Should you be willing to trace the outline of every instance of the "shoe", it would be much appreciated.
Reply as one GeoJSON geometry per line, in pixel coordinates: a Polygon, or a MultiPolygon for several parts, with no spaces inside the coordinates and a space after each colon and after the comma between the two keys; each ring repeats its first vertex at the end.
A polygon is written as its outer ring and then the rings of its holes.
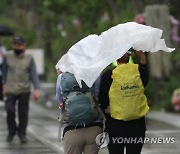
{"type": "Polygon", "coordinates": [[[27,143],[28,140],[27,140],[26,136],[19,136],[21,143],[27,143]]]}
{"type": "Polygon", "coordinates": [[[10,143],[11,141],[12,143],[13,139],[14,135],[8,135],[6,141],[10,143]]]}

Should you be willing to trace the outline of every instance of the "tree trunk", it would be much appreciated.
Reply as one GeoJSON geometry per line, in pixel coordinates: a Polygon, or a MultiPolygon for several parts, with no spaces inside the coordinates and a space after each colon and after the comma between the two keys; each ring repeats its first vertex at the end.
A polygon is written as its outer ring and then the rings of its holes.
{"type": "MultiPolygon", "coordinates": [[[[151,53],[150,52],[149,56],[150,75],[153,77],[154,77],[154,102],[155,104],[159,104],[160,100],[159,92],[160,86],[158,81],[165,78],[169,78],[171,70],[172,70],[171,55],[171,54],[166,52],[160,51],[161,52],[151,53]]],[[[146,24],[153,27],[158,28],[163,30],[163,34],[162,38],[164,38],[166,42],[167,46],[170,46],[170,29],[169,12],[168,7],[164,5],[151,5],[153,6],[148,6],[145,8],[146,24]]]]}
{"type": "MultiPolygon", "coordinates": [[[[163,34],[162,38],[164,38],[166,42],[167,46],[170,46],[170,29],[169,12],[168,7],[164,5],[155,5],[151,6],[147,6],[145,10],[146,22],[147,25],[154,27],[159,28],[163,30],[163,34]]],[[[152,53],[150,53],[149,60],[150,66],[150,70],[151,76],[152,76],[159,79],[168,78],[170,75],[171,69],[172,71],[171,55],[170,53],[164,52],[160,51],[162,52],[152,53]]]]}

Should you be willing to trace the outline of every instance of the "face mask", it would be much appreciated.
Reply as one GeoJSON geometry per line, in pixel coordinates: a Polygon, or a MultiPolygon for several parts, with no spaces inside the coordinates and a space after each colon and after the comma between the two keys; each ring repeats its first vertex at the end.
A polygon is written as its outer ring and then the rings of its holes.
{"type": "Polygon", "coordinates": [[[14,52],[16,55],[20,55],[23,51],[24,50],[14,49],[14,52]]]}

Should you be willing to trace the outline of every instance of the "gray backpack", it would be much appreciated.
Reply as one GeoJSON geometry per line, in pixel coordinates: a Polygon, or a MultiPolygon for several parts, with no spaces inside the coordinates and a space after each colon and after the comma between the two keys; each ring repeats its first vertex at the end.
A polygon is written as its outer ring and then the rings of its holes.
{"type": "Polygon", "coordinates": [[[68,123],[72,126],[86,126],[92,123],[95,118],[96,118],[95,111],[94,111],[96,107],[95,102],[93,99],[92,92],[92,88],[89,88],[82,80],[82,88],[79,86],[73,74],[69,73],[70,72],[66,72],[62,74],[61,82],[61,86],[62,94],[64,105],[64,109],[66,113],[68,123]]]}

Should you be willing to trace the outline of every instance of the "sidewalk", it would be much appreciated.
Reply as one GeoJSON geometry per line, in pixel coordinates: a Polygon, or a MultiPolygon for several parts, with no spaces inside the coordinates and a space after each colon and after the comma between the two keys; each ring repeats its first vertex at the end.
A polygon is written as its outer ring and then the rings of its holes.
{"type": "MultiPolygon", "coordinates": [[[[153,138],[175,138],[175,143],[145,143],[142,150],[142,154],[179,154],[180,152],[180,115],[178,115],[173,113],[169,113],[161,111],[162,112],[158,112],[152,111],[154,112],[149,112],[147,116],[147,126],[146,137],[153,138]]],[[[100,154],[108,154],[108,152],[106,148],[100,152],[100,154]]]]}
{"type": "Polygon", "coordinates": [[[152,111],[154,112],[149,112],[147,116],[147,119],[149,119],[147,122],[147,128],[146,137],[155,138],[173,138],[175,139],[174,143],[150,143],[144,144],[142,151],[142,154],[179,154],[180,152],[180,115],[174,113],[170,113],[162,111],[152,111]],[[148,124],[148,121],[152,121],[152,122],[148,124]]]}
{"type": "MultiPolygon", "coordinates": [[[[47,109],[42,108],[32,103],[31,108],[33,112],[31,112],[31,120],[30,118],[31,125],[30,125],[28,130],[35,135],[39,135],[39,139],[44,143],[52,147],[57,150],[55,151],[63,152],[63,150],[62,143],[58,142],[57,139],[58,124],[57,123],[58,110],[51,110],[47,111],[47,109]],[[37,125],[39,125],[39,121],[41,121],[41,127],[37,125]],[[43,114],[40,117],[39,113],[43,114]],[[46,117],[47,118],[42,118],[42,117],[46,117]],[[49,113],[48,115],[46,114],[49,113]],[[37,122],[38,119],[38,124],[37,122]]],[[[172,121],[174,121],[179,120],[177,115],[176,117],[176,115],[163,112],[151,112],[148,114],[147,129],[146,136],[149,137],[159,137],[164,136],[170,137],[177,136],[177,142],[179,142],[180,140],[180,135],[179,137],[176,135],[180,133],[180,129],[175,126],[171,125],[168,124],[172,121]],[[166,120],[166,124],[162,123],[165,118],[166,120]]],[[[142,154],[162,154],[166,152],[167,154],[171,154],[170,150],[174,150],[173,153],[178,153],[180,152],[180,148],[175,148],[173,147],[177,144],[158,144],[160,145],[152,144],[145,144],[142,151],[142,154]]],[[[107,147],[103,149],[100,149],[99,154],[108,154],[108,152],[107,147]]]]}
{"type": "Polygon", "coordinates": [[[163,111],[151,111],[153,112],[149,112],[147,116],[150,120],[151,119],[163,122],[176,127],[180,128],[180,113],[179,115],[174,113],[170,113],[163,111]]]}
{"type": "MultiPolygon", "coordinates": [[[[1,122],[0,129],[0,154],[56,154],[63,154],[63,148],[62,143],[58,142],[57,136],[58,128],[58,122],[57,118],[59,113],[58,109],[56,110],[48,109],[44,108],[38,104],[31,102],[30,105],[30,109],[28,131],[28,136],[29,142],[23,145],[19,141],[18,137],[15,137],[13,143],[11,144],[6,143],[6,139],[7,133],[5,119],[5,113],[4,106],[0,104],[0,124],[1,122]]],[[[148,143],[143,146],[142,154],[180,154],[180,116],[172,113],[160,112],[149,112],[147,116],[147,128],[146,137],[175,137],[175,143],[169,144],[150,144],[148,143]]],[[[105,148],[100,150],[99,154],[108,154],[107,148],[105,148]]]]}
{"type": "MultiPolygon", "coordinates": [[[[1,132],[0,135],[0,154],[52,154],[63,154],[63,149],[62,142],[58,142],[58,120],[57,118],[59,114],[59,109],[55,110],[49,109],[44,108],[38,104],[37,104],[33,102],[30,103],[29,122],[27,131],[27,135],[29,142],[26,144],[21,144],[18,138],[19,137],[15,137],[12,143],[13,144],[10,144],[6,143],[6,138],[7,134],[5,118],[6,114],[5,113],[4,106],[0,104],[0,121],[3,127],[2,130],[0,126],[0,130],[1,132]]],[[[108,153],[106,149],[102,149],[100,153],[100,154],[104,154],[108,153]]]]}
{"type": "MultiPolygon", "coordinates": [[[[49,144],[46,143],[41,140],[39,132],[34,133],[30,131],[32,126],[30,123],[30,128],[28,128],[27,135],[28,141],[26,144],[22,144],[17,136],[15,136],[13,142],[11,143],[7,143],[6,141],[7,133],[7,129],[5,115],[6,117],[4,106],[1,102],[0,107],[0,124],[1,122],[0,129],[0,154],[55,154],[59,153],[56,149],[49,144]]],[[[30,117],[31,119],[31,114],[30,117]]],[[[63,154],[62,152],[61,154],[63,154]]]]}

